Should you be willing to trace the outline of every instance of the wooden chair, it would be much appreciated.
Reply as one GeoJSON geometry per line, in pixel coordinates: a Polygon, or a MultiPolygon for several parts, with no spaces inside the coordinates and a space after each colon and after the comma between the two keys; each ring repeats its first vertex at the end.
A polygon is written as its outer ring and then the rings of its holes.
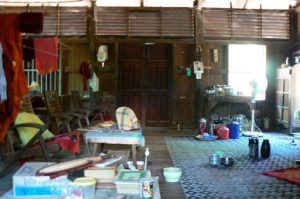
{"type": "MultiPolygon", "coordinates": [[[[93,121],[97,119],[101,121],[103,121],[103,115],[105,111],[105,109],[102,105],[98,98],[95,98],[95,105],[93,106],[86,107],[83,103],[80,97],[80,94],[78,90],[72,90],[71,93],[73,103],[75,107],[75,109],[80,110],[84,110],[89,118],[92,118],[89,120],[93,121]]],[[[96,96],[91,96],[94,97],[96,96]]]]}
{"type": "Polygon", "coordinates": [[[81,119],[84,118],[84,115],[79,113],[69,111],[67,112],[63,112],[63,110],[60,104],[58,96],[56,92],[57,91],[47,91],[43,94],[45,95],[45,99],[47,106],[48,112],[50,117],[56,122],[57,126],[59,126],[63,123],[65,122],[69,123],[70,131],[75,128],[76,124],[79,128],[82,128],[81,119]]]}
{"type": "MultiPolygon", "coordinates": [[[[62,142],[71,142],[73,143],[72,139],[76,137],[70,137],[72,136],[76,136],[77,142],[77,147],[79,148],[80,141],[79,134],[60,135],[51,139],[47,140],[44,139],[43,136],[48,128],[49,125],[33,123],[22,123],[24,124],[12,125],[8,132],[4,143],[0,145],[1,149],[2,156],[3,162],[5,162],[4,168],[0,172],[0,178],[2,178],[12,167],[18,160],[34,157],[41,156],[47,161],[52,161],[50,155],[58,152],[62,150],[62,142]],[[27,144],[23,145],[18,132],[18,128],[23,128],[25,127],[30,127],[38,129],[37,133],[31,138],[27,144]]],[[[33,113],[33,108],[31,104],[30,98],[28,95],[21,98],[20,108],[21,112],[33,113]]]]}
{"type": "Polygon", "coordinates": [[[74,109],[73,111],[81,113],[85,119],[85,121],[88,127],[90,124],[90,119],[89,119],[91,116],[93,112],[94,111],[92,111],[88,108],[84,106],[83,102],[81,100],[80,95],[78,90],[72,90],[71,93],[71,97],[74,109]]]}

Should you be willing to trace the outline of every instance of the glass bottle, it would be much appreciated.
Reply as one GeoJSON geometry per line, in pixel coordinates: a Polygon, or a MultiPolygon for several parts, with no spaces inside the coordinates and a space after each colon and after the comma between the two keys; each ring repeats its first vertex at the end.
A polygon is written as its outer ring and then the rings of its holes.
{"type": "Polygon", "coordinates": [[[271,151],[270,147],[270,144],[268,139],[264,139],[261,146],[261,157],[265,159],[270,157],[270,149],[271,151]]]}

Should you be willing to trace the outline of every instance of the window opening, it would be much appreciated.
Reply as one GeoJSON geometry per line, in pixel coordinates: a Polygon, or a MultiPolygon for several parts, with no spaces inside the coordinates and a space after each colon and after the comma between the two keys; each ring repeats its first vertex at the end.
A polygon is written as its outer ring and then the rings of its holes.
{"type": "Polygon", "coordinates": [[[229,85],[233,87],[237,93],[246,96],[251,96],[253,100],[265,100],[265,93],[267,85],[266,76],[266,45],[241,44],[229,44],[229,56],[228,81],[229,85]]]}

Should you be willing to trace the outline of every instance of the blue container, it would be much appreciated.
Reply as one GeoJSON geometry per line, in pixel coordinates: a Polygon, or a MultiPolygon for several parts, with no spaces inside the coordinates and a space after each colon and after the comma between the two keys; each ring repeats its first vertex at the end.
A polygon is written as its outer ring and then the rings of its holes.
{"type": "Polygon", "coordinates": [[[228,123],[229,133],[229,138],[232,139],[238,139],[240,135],[240,124],[237,122],[233,122],[229,124],[228,123]]]}

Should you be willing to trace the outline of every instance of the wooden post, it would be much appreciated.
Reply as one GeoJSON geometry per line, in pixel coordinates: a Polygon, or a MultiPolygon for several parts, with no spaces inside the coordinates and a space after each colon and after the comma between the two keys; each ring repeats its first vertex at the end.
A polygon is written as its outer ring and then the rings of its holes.
{"type": "MultiPolygon", "coordinates": [[[[95,49],[96,51],[95,42],[95,18],[94,14],[95,8],[95,1],[91,1],[91,7],[86,9],[88,9],[88,11],[87,26],[88,24],[87,32],[88,30],[87,34],[89,46],[89,59],[91,66],[90,72],[92,73],[97,71],[96,68],[96,56],[95,49]]],[[[91,88],[89,86],[89,107],[91,108],[95,106],[96,102],[96,100],[91,88]]]]}
{"type": "MultiPolygon", "coordinates": [[[[198,4],[195,3],[196,1],[194,3],[194,14],[195,20],[194,18],[195,28],[194,32],[195,44],[195,58],[197,61],[201,61],[202,59],[202,54],[201,56],[202,51],[200,41],[200,36],[201,38],[200,31],[200,27],[201,29],[198,18],[199,20],[198,4]]],[[[197,128],[198,121],[200,116],[201,108],[200,109],[201,101],[200,103],[201,97],[201,79],[196,79],[195,77],[195,95],[194,110],[195,108],[194,115],[194,121],[197,128]]]]}

